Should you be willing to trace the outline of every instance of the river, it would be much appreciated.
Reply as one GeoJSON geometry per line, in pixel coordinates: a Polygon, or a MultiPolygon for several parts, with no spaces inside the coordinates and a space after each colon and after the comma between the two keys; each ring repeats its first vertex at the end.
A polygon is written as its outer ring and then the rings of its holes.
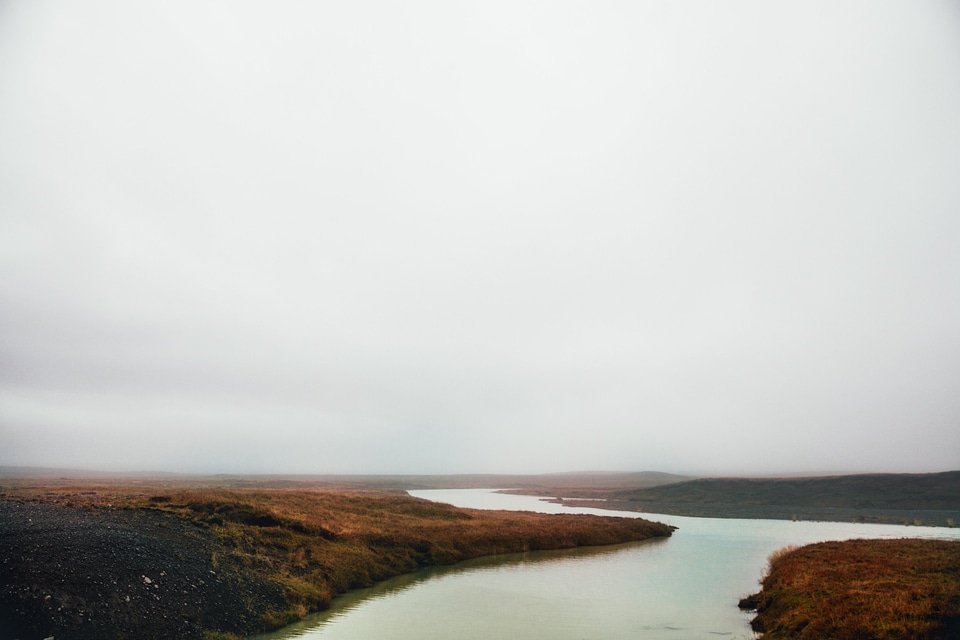
{"type": "MultiPolygon", "coordinates": [[[[256,640],[489,640],[496,637],[517,640],[607,640],[632,639],[655,640],[742,639],[755,637],[748,625],[750,617],[737,609],[738,599],[757,590],[770,553],[785,546],[854,538],[929,537],[960,538],[960,529],[888,525],[705,518],[642,514],[646,518],[679,527],[671,538],[602,548],[506,555],[424,570],[337,598],[332,608],[273,634],[258,635],[256,640]]],[[[546,502],[534,497],[507,495],[486,489],[410,491],[410,495],[472,508],[633,516],[641,514],[569,507],[546,502]]]]}

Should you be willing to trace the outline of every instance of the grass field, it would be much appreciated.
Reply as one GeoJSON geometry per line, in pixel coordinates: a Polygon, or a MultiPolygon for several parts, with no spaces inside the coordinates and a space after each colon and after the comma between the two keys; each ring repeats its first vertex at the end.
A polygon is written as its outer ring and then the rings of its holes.
{"type": "Polygon", "coordinates": [[[856,540],[823,543],[783,550],[771,556],[768,574],[762,581],[762,591],[741,601],[741,608],[758,610],[752,625],[763,634],[764,640],[817,640],[828,638],[835,640],[924,640],[960,638],[960,541],[902,539],[898,540],[856,540]]]}
{"type": "Polygon", "coordinates": [[[209,558],[212,571],[225,562],[281,589],[285,607],[258,613],[261,629],[275,628],[299,619],[308,612],[325,608],[335,595],[423,567],[495,554],[615,544],[671,535],[672,527],[639,519],[574,515],[552,515],[524,512],[467,510],[411,497],[399,490],[314,488],[281,489],[256,487],[224,489],[211,484],[186,481],[126,480],[84,481],[23,479],[0,482],[0,498],[39,501],[73,510],[146,510],[211,530],[223,544],[223,551],[209,558]]]}
{"type": "Polygon", "coordinates": [[[612,544],[670,534],[668,528],[658,524],[621,519],[567,516],[551,517],[529,513],[468,511],[399,494],[361,493],[326,491],[237,491],[193,490],[151,497],[137,506],[160,509],[210,526],[253,566],[266,567],[282,586],[290,608],[269,624],[281,624],[326,606],[334,595],[428,565],[447,564],[470,558],[501,553],[612,544]]]}

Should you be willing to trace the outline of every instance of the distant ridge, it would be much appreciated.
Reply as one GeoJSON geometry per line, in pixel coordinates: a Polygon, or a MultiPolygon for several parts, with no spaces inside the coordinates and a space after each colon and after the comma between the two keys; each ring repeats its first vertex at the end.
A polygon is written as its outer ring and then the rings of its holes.
{"type": "Polygon", "coordinates": [[[261,487],[356,486],[403,489],[475,488],[520,488],[552,494],[555,490],[583,489],[626,490],[691,480],[691,477],[653,471],[633,472],[611,471],[580,471],[539,474],[485,474],[481,473],[447,474],[235,474],[228,473],[196,474],[152,471],[134,472],[104,471],[48,467],[0,466],[0,478],[102,479],[130,478],[165,479],[198,482],[206,486],[261,487]]]}
{"type": "Polygon", "coordinates": [[[764,506],[788,506],[830,508],[941,510],[960,510],[960,470],[940,473],[920,474],[874,474],[797,478],[706,478],[660,486],[620,492],[614,495],[619,500],[684,504],[730,504],[764,506]]]}
{"type": "Polygon", "coordinates": [[[159,471],[109,471],[73,468],[45,467],[0,465],[0,477],[27,478],[59,478],[59,477],[88,479],[93,478],[147,478],[170,477],[187,477],[187,474],[159,471]]]}

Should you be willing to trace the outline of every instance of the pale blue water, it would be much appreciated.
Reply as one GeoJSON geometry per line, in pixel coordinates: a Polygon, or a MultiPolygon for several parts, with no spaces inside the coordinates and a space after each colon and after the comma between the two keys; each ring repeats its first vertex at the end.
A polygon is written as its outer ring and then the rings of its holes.
{"type": "MultiPolygon", "coordinates": [[[[334,607],[297,625],[257,639],[366,640],[490,640],[494,638],[526,640],[568,640],[605,639],[686,640],[754,637],[748,626],[750,616],[736,609],[739,598],[756,591],[770,553],[787,545],[855,538],[904,537],[960,537],[959,529],[881,525],[697,518],[644,514],[648,518],[680,527],[671,538],[599,549],[519,554],[478,560],[401,577],[337,600],[334,607]]],[[[565,507],[530,497],[499,494],[485,490],[410,491],[411,495],[466,507],[639,516],[634,513],[565,507]]]]}

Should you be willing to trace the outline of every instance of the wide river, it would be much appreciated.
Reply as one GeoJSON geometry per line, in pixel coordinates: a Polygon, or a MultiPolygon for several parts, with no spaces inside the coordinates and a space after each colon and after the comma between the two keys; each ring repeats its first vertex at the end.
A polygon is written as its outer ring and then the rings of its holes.
{"type": "MultiPolygon", "coordinates": [[[[273,634],[256,636],[257,640],[303,639],[318,640],[602,640],[634,639],[653,640],[742,639],[755,637],[748,625],[750,615],[738,611],[737,602],[743,596],[756,591],[770,553],[785,546],[841,539],[919,537],[960,538],[960,529],[907,526],[764,520],[696,518],[642,513],[643,517],[679,527],[671,538],[616,546],[555,552],[536,552],[477,559],[449,567],[431,568],[337,598],[330,609],[273,634]]],[[[471,508],[523,510],[556,513],[589,513],[635,517],[641,514],[562,506],[531,497],[500,494],[484,489],[409,491],[414,496],[471,508]]]]}

